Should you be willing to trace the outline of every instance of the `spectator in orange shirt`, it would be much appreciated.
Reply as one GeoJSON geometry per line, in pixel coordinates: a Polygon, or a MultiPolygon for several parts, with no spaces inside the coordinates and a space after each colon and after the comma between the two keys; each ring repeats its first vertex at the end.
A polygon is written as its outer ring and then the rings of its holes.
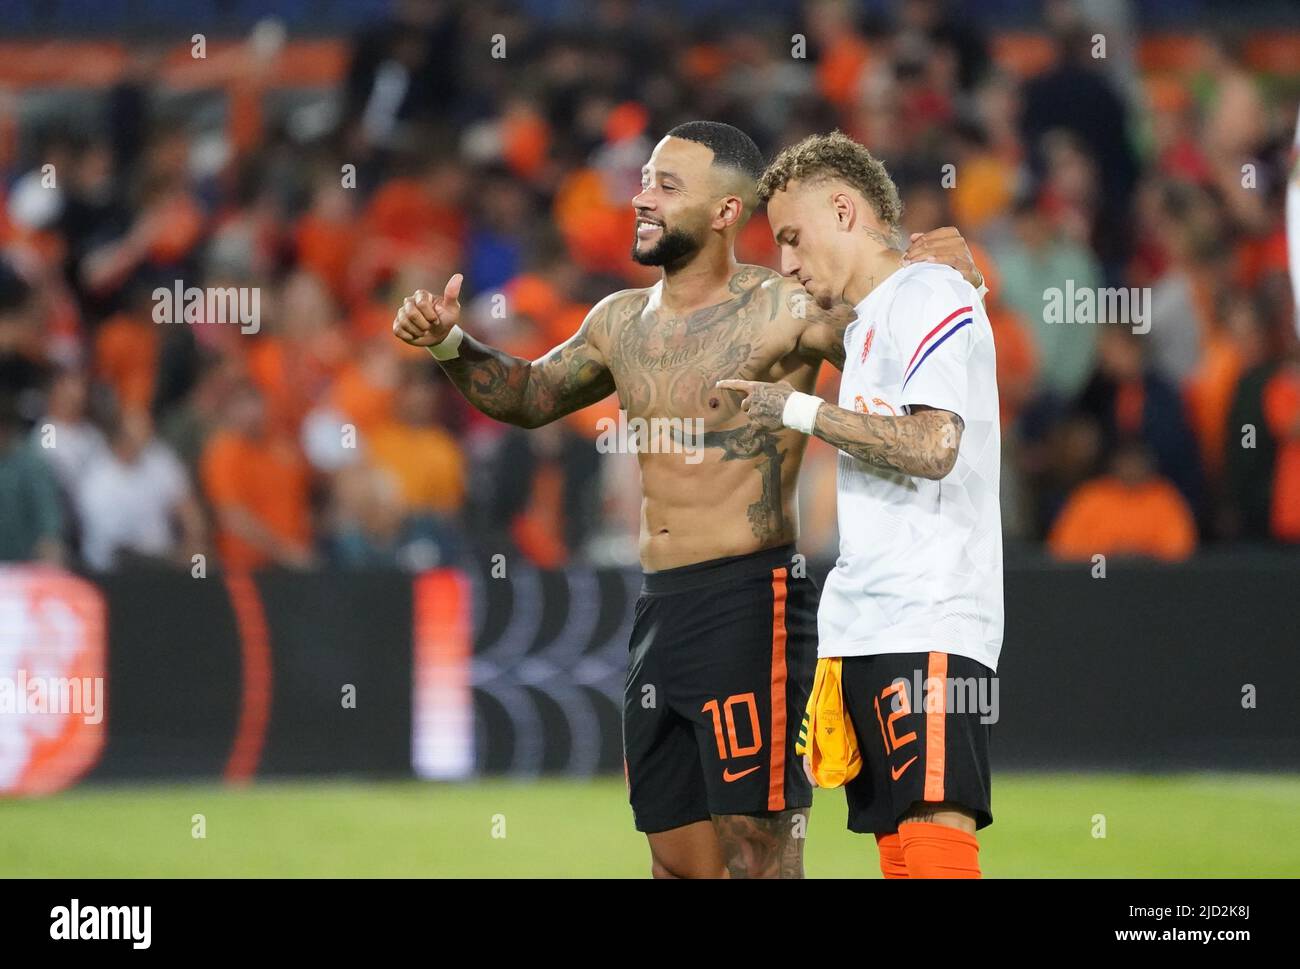
{"type": "Polygon", "coordinates": [[[341,185],[339,177],[335,172],[326,172],[316,176],[310,209],[301,216],[292,232],[299,265],[316,275],[330,290],[335,299],[343,303],[350,294],[348,284],[356,238],[356,225],[349,190],[341,185]]]}
{"type": "MultiPolygon", "coordinates": [[[[363,435],[394,420],[394,410],[401,376],[402,354],[393,349],[393,339],[377,335],[354,349],[354,358],[343,366],[325,398],[325,403],[347,417],[363,435]]],[[[417,361],[426,365],[429,358],[426,353],[425,361],[417,361]]]]}
{"type": "Polygon", "coordinates": [[[384,183],[372,196],[364,216],[364,235],[411,246],[426,243],[430,235],[440,235],[457,242],[463,242],[468,226],[464,205],[469,188],[467,169],[453,156],[441,155],[427,161],[411,153],[402,159],[405,167],[411,170],[384,183]]]}
{"type": "Polygon", "coordinates": [[[217,527],[217,545],[223,564],[229,569],[249,569],[272,565],[301,568],[313,565],[308,468],[293,443],[271,432],[263,398],[252,384],[241,384],[226,403],[227,425],[208,440],[201,461],[201,475],[205,493],[214,510],[217,527]]]}
{"type": "Polygon", "coordinates": [[[1188,558],[1196,547],[1196,527],[1189,504],[1172,484],[1155,474],[1152,458],[1142,442],[1130,440],[1118,447],[1112,462],[1112,473],[1083,484],[1071,495],[1052,529],[1047,546],[1054,557],[1064,560],[1088,560],[1095,555],[1144,557],[1176,562],[1188,558]]]}
{"type": "Polygon", "coordinates": [[[252,340],[247,340],[246,360],[249,374],[266,400],[269,417],[276,430],[287,435],[297,435],[308,410],[326,394],[335,378],[346,365],[350,349],[338,309],[323,282],[310,272],[297,271],[286,278],[281,287],[270,320],[252,340]]]}
{"type": "Polygon", "coordinates": [[[1263,397],[1263,408],[1268,427],[1277,442],[1274,471],[1271,524],[1273,538],[1285,542],[1300,542],[1300,350],[1293,349],[1287,360],[1265,386],[1263,397]]]}
{"type": "Polygon", "coordinates": [[[401,566],[416,571],[449,562],[458,556],[463,542],[458,521],[466,493],[466,461],[455,438],[439,424],[442,373],[424,363],[414,362],[405,366],[396,399],[396,417],[361,435],[366,461],[357,467],[343,469],[337,477],[332,512],[336,526],[329,545],[333,561],[346,567],[380,564],[401,566]]]}
{"type": "Polygon", "coordinates": [[[1190,423],[1199,442],[1207,473],[1212,482],[1217,482],[1224,471],[1228,418],[1239,381],[1244,371],[1257,362],[1249,351],[1250,345],[1262,343],[1263,336],[1253,294],[1237,290],[1223,293],[1218,301],[1217,317],[1206,336],[1202,356],[1196,369],[1188,378],[1183,388],[1190,423]]]}
{"type": "Polygon", "coordinates": [[[820,49],[816,70],[817,89],[821,96],[837,107],[848,107],[858,96],[862,80],[870,63],[870,49],[859,33],[855,21],[855,6],[839,0],[821,0],[807,7],[808,32],[820,49]]]}
{"type": "Polygon", "coordinates": [[[465,460],[457,441],[436,422],[443,390],[435,378],[442,379],[441,371],[433,371],[423,362],[406,365],[397,394],[395,419],[385,422],[363,438],[370,459],[395,477],[409,514],[450,518],[460,513],[465,497],[465,460]]]}
{"type": "Polygon", "coordinates": [[[100,327],[95,337],[93,365],[94,376],[113,391],[117,405],[123,410],[149,410],[152,404],[157,378],[161,331],[160,326],[184,325],[175,323],[155,324],[150,315],[150,291],[143,286],[133,290],[129,308],[113,316],[100,327]]]}

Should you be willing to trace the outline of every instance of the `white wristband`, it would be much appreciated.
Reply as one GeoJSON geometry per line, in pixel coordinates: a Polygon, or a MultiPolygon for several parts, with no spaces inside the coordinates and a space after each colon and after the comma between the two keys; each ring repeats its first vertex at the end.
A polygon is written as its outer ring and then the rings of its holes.
{"type": "Polygon", "coordinates": [[[791,394],[787,399],[783,409],[782,420],[785,426],[799,431],[805,434],[812,433],[817,412],[824,402],[822,398],[796,391],[791,394]]]}
{"type": "Polygon", "coordinates": [[[463,330],[457,325],[453,325],[447,336],[437,344],[425,348],[439,361],[454,359],[459,356],[459,347],[464,335],[463,330]]]}

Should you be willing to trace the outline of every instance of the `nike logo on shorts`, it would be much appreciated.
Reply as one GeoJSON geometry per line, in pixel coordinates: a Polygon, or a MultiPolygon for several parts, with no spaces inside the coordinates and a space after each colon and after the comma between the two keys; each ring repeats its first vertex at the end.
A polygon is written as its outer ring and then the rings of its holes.
{"type": "Polygon", "coordinates": [[[891,767],[891,775],[893,780],[897,781],[910,766],[914,762],[918,759],[918,755],[913,755],[901,768],[896,770],[891,767]]]}

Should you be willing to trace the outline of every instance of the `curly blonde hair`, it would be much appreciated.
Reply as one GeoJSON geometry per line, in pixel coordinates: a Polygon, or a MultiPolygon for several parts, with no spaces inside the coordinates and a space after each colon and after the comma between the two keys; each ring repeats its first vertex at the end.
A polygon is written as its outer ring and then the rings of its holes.
{"type": "Polygon", "coordinates": [[[891,230],[896,232],[901,221],[902,205],[897,188],[882,162],[876,158],[863,146],[836,129],[829,134],[809,136],[798,143],[782,150],[761,175],[758,186],[759,199],[765,203],[777,192],[784,190],[790,181],[815,181],[823,179],[839,179],[858,190],[873,208],[878,218],[891,230]]]}

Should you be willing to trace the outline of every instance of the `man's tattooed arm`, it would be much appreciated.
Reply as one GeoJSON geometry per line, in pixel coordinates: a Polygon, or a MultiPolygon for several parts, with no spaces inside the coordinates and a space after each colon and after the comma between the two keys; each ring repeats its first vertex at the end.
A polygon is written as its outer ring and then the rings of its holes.
{"type": "MultiPolygon", "coordinates": [[[[872,466],[900,472],[907,475],[938,480],[947,475],[955,464],[964,426],[964,420],[954,412],[916,405],[908,415],[890,416],[858,413],[824,402],[818,407],[812,433],[838,449],[872,466]]],[[[730,379],[717,382],[719,388],[746,394],[739,407],[749,418],[749,427],[772,431],[783,427],[785,406],[794,390],[788,384],[730,379]]]]}
{"type": "Polygon", "coordinates": [[[838,449],[874,467],[895,471],[911,476],[935,480],[945,477],[955,465],[964,425],[963,419],[953,412],[914,406],[910,415],[890,416],[858,413],[826,403],[818,409],[812,433],[838,449]]]}
{"type": "Polygon", "coordinates": [[[810,362],[827,361],[842,372],[845,363],[844,332],[855,316],[854,308],[845,303],[828,310],[822,309],[800,285],[787,283],[784,298],[787,314],[805,323],[796,346],[801,357],[810,362]]]}
{"type": "Polygon", "coordinates": [[[468,401],[484,414],[504,422],[527,428],[539,427],[600,400],[615,391],[614,381],[603,354],[593,341],[607,332],[611,304],[608,298],[592,309],[577,332],[568,340],[537,361],[529,361],[491,347],[466,334],[462,340],[457,358],[441,362],[442,368],[468,401]]]}

